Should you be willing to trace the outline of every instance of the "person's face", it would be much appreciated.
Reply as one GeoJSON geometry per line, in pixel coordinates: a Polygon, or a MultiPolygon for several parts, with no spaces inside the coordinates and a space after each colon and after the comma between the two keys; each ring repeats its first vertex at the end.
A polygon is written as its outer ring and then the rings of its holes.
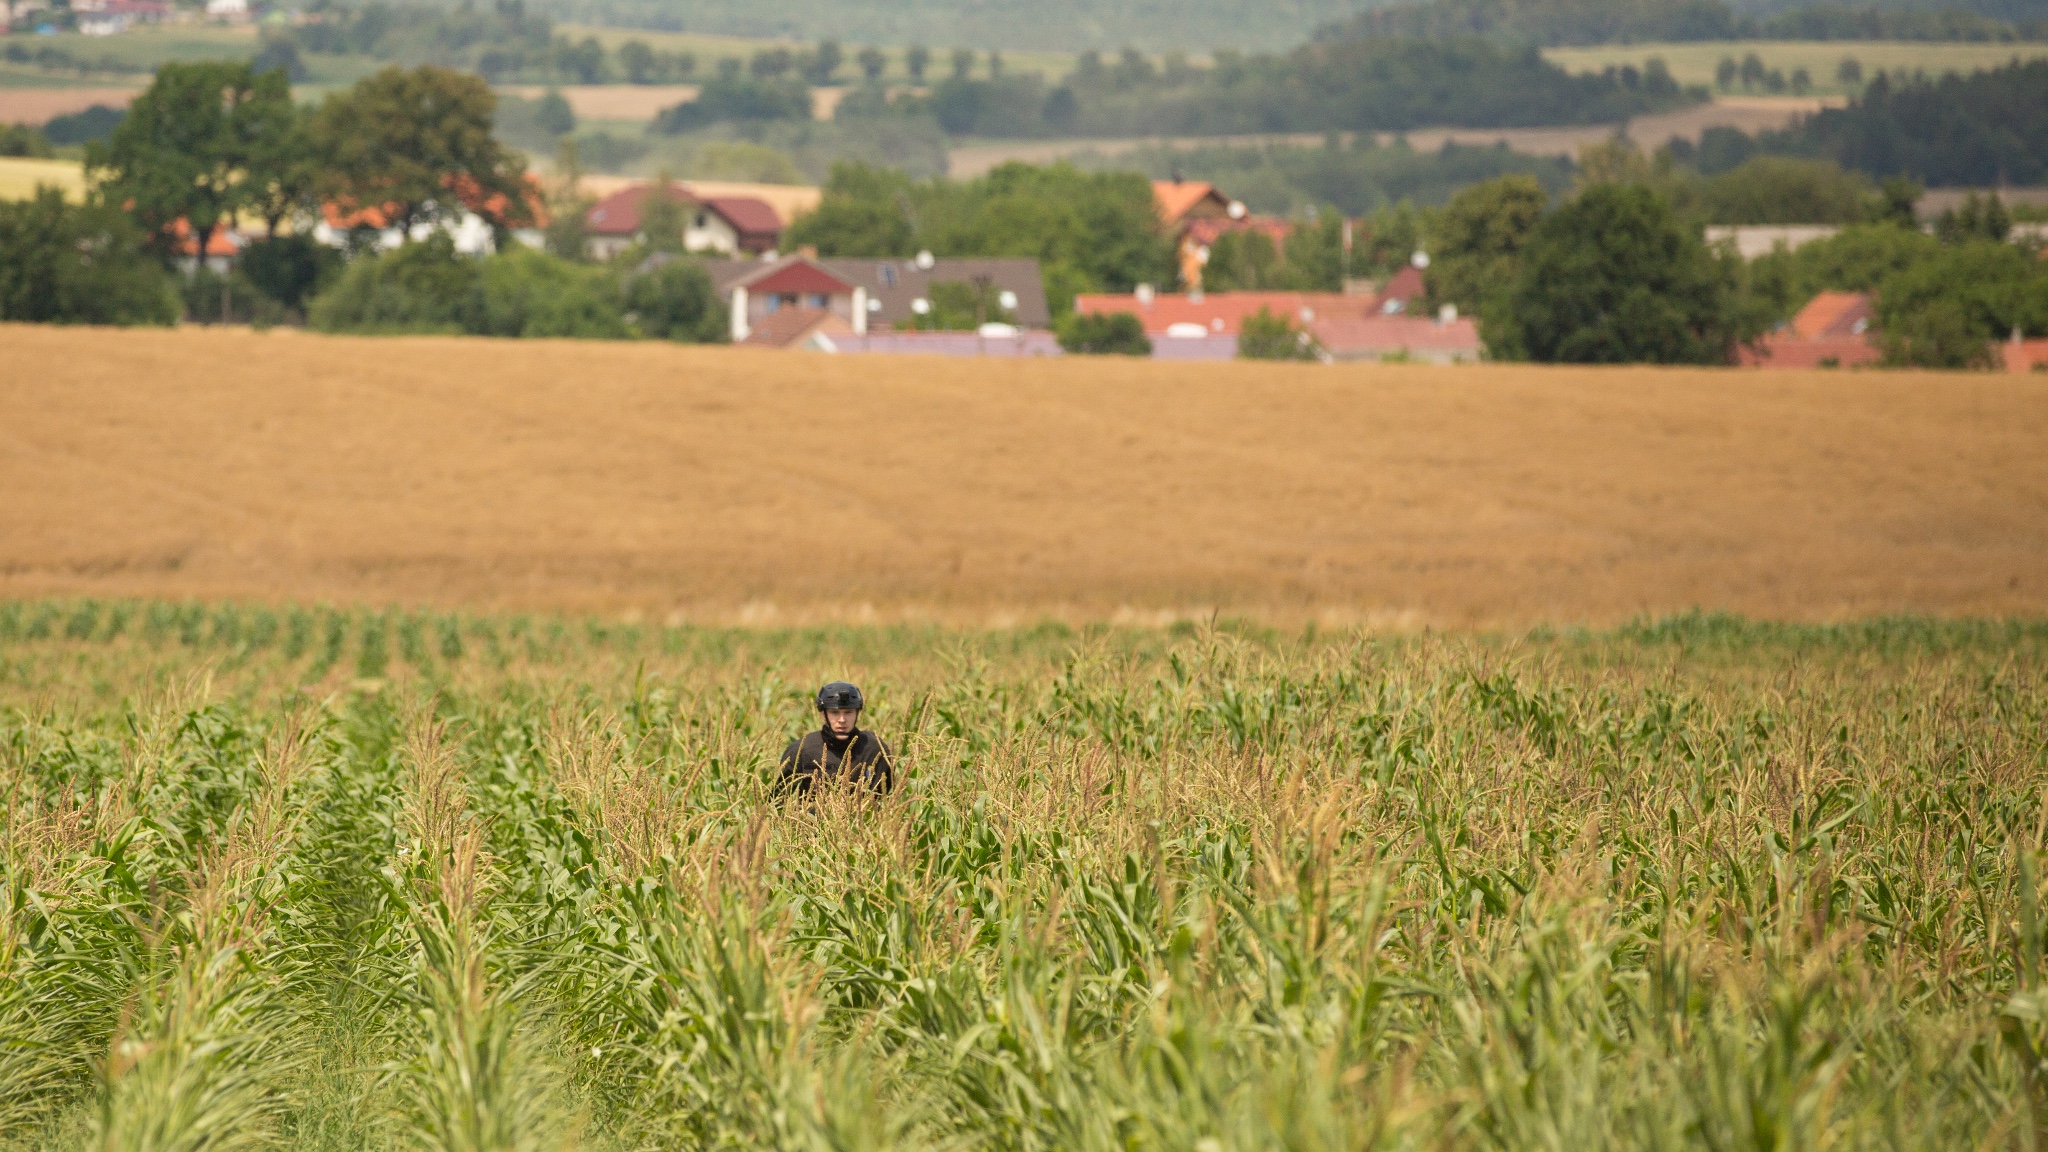
{"type": "Polygon", "coordinates": [[[828,709],[824,714],[830,730],[837,736],[845,736],[854,731],[859,712],[853,709],[828,709]]]}

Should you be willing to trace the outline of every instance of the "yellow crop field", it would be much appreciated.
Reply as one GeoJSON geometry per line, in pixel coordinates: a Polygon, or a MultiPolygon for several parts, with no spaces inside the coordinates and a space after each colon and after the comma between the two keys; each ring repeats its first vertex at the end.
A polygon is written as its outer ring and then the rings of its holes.
{"type": "Polygon", "coordinates": [[[0,597],[62,594],[394,602],[642,613],[648,619],[1157,619],[1211,612],[1396,625],[1606,621],[1698,607],[1810,620],[1899,611],[2009,615],[2048,611],[2048,379],[2034,376],[1483,366],[1461,368],[846,357],[643,344],[325,337],[285,331],[109,331],[14,326],[0,335],[0,597]]]}
{"type": "Polygon", "coordinates": [[[6,157],[0,157],[0,201],[24,200],[32,196],[39,185],[55,186],[64,192],[67,198],[75,202],[83,199],[87,184],[82,165],[76,161],[6,157]]]}

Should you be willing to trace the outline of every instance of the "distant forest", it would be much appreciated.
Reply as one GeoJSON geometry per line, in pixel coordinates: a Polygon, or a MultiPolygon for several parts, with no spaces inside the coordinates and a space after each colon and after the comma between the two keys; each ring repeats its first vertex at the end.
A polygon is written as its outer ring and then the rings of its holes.
{"type": "Polygon", "coordinates": [[[1679,147],[1676,157],[1710,174],[1730,169],[1761,153],[1823,158],[1876,178],[1907,177],[1928,186],[1989,186],[2037,184],[2048,180],[2048,61],[2039,60],[1972,74],[1894,83],[1881,76],[1847,107],[1823,111],[1788,130],[1749,137],[1732,128],[1709,129],[1697,147],[1679,147]]]}
{"type": "MultiPolygon", "coordinates": [[[[1614,122],[1707,99],[1704,90],[1683,90],[1659,62],[1575,76],[1546,61],[1533,49],[1510,49],[1476,38],[1445,41],[1328,41],[1307,45],[1285,55],[1218,53],[1213,66],[1198,67],[1173,54],[1162,68],[1132,49],[1113,62],[1086,52],[1072,74],[1055,85],[1035,75],[950,76],[920,94],[868,85],[841,102],[837,119],[928,118],[949,135],[1006,138],[1093,137],[1395,131],[1424,126],[1512,127],[1614,122]]],[[[663,114],[669,130],[692,130],[721,120],[772,119],[771,108],[801,116],[795,101],[776,97],[777,79],[730,75],[707,84],[698,100],[663,114]]]]}
{"type": "Polygon", "coordinates": [[[909,44],[1071,51],[1128,45],[1149,52],[1233,47],[1245,51],[1276,51],[1304,41],[1318,26],[1346,18],[1371,4],[1357,0],[976,0],[751,0],[743,5],[717,0],[550,0],[547,11],[558,20],[694,32],[888,45],[909,44]]]}
{"type": "Polygon", "coordinates": [[[2039,4],[2004,4],[1989,0],[1982,8],[1802,7],[1765,15],[1745,13],[1724,0],[1427,0],[1364,12],[1319,30],[1319,39],[1483,37],[1515,45],[1570,46],[1636,42],[1711,41],[1748,39],[1799,40],[2010,41],[2048,39],[2048,12],[2039,4]]]}

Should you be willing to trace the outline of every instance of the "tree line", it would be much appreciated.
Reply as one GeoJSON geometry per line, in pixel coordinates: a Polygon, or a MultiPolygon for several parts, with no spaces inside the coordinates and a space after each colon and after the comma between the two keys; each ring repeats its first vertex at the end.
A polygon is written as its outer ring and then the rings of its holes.
{"type": "Polygon", "coordinates": [[[1834,237],[1744,264],[1731,252],[1711,250],[1668,190],[1640,165],[1589,164],[1576,194],[1553,206],[1542,187],[1526,176],[1505,177],[1466,188],[1430,222],[1428,284],[1431,304],[1450,303],[1477,317],[1490,355],[1496,358],[1578,362],[1729,363],[1741,345],[1757,340],[1822,290],[1873,292],[1885,361],[1892,365],[1953,368],[1995,366],[1995,342],[2013,335],[2048,335],[2048,266],[2030,249],[2004,242],[2002,215],[1981,204],[1948,218],[1934,236],[1919,230],[1910,206],[1847,228],[1834,237]]]}
{"type": "Polygon", "coordinates": [[[1828,6],[1798,8],[1763,17],[1745,14],[1724,0],[1426,0],[1422,3],[1376,8],[1319,30],[1321,39],[1427,39],[1479,36],[1507,44],[1548,47],[1625,43],[1751,40],[1880,40],[2006,42],[2048,39],[2048,19],[2037,15],[2008,20],[1957,6],[1940,10],[1828,6]]]}
{"type": "MultiPolygon", "coordinates": [[[[1660,61],[1574,76],[1530,50],[1511,50],[1478,38],[1438,41],[1340,40],[1309,44],[1283,55],[1220,52],[1208,67],[1171,55],[1162,68],[1133,50],[1111,63],[1092,51],[1058,84],[1033,74],[1006,75],[994,61],[987,76],[972,76],[963,68],[924,89],[892,89],[869,83],[843,99],[836,114],[842,119],[897,117],[930,118],[949,135],[1009,138],[1398,130],[1430,125],[1505,127],[1612,122],[1705,100],[1705,89],[1685,90],[1660,61]]],[[[663,113],[658,130],[680,133],[722,122],[755,122],[809,117],[809,105],[796,81],[741,73],[733,66],[708,83],[697,99],[663,113]]]]}
{"type": "MultiPolygon", "coordinates": [[[[701,266],[681,254],[682,221],[677,215],[610,266],[584,260],[580,201],[560,196],[547,253],[510,241],[514,232],[543,224],[547,206],[518,154],[504,147],[493,134],[494,97],[480,77],[435,66],[389,67],[312,106],[294,104],[282,70],[258,72],[246,63],[165,64],[106,140],[88,145],[86,163],[94,184],[85,204],[73,205],[49,188],[23,203],[0,205],[0,319],[84,323],[171,323],[181,316],[262,323],[304,321],[328,331],[448,331],[500,335],[724,339],[725,315],[701,266]],[[224,275],[203,258],[214,235],[239,219],[261,221],[265,235],[242,248],[224,275]],[[457,255],[446,228],[472,215],[490,227],[498,241],[482,260],[457,255]],[[310,235],[322,218],[344,232],[352,259],[310,235]],[[395,234],[396,250],[379,251],[395,234]]],[[[677,209],[661,198],[653,214],[677,209]]]]}
{"type": "Polygon", "coordinates": [[[1760,153],[1823,159],[1879,179],[1905,177],[1930,186],[1978,186],[2025,185],[2048,180],[2048,61],[2034,60],[1964,75],[1948,74],[1938,78],[1877,76],[1846,107],[1823,110],[1786,129],[1751,136],[1729,126],[1706,129],[1697,145],[1676,144],[1676,158],[1710,174],[1727,171],[1760,153]]]}

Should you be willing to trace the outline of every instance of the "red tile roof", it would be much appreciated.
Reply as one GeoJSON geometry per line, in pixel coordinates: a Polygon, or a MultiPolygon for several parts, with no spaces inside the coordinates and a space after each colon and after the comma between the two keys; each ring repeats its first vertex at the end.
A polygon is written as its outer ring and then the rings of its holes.
{"type": "Polygon", "coordinates": [[[855,288],[807,258],[789,258],[764,268],[766,273],[743,281],[736,285],[746,287],[751,294],[816,294],[835,295],[850,294],[855,288]]]}
{"type": "Polygon", "coordinates": [[[1792,335],[1801,339],[1860,336],[1872,326],[1874,312],[1871,297],[1864,293],[1825,291],[1818,294],[1793,317],[1790,326],[1792,335]]]}
{"type": "Polygon", "coordinates": [[[1162,222],[1168,225],[1176,224],[1191,211],[1207,200],[1218,209],[1227,211],[1229,201],[1212,183],[1199,181],[1153,181],[1152,187],[1156,208],[1162,222]]]}
{"type": "Polygon", "coordinates": [[[1427,317],[1405,315],[1339,314],[1319,319],[1308,326],[1311,334],[1329,354],[1338,359],[1397,354],[1401,352],[1453,354],[1477,359],[1482,346],[1475,322],[1466,317],[1443,323],[1427,317]]]}
{"type": "MultiPolygon", "coordinates": [[[[634,236],[640,232],[640,207],[648,195],[657,189],[652,183],[643,183],[625,187],[603,198],[589,210],[586,216],[586,224],[591,232],[606,236],[634,236]]],[[[679,185],[669,184],[660,189],[672,203],[693,204],[698,201],[679,185]]]]}
{"type": "Polygon", "coordinates": [[[1810,369],[1826,367],[1856,367],[1875,363],[1881,359],[1881,349],[1865,336],[1854,336],[1807,339],[1780,333],[1767,336],[1757,348],[1738,348],[1737,363],[1743,366],[1776,369],[1810,369]]]}
{"type": "Polygon", "coordinates": [[[758,199],[737,197],[712,197],[701,202],[720,215],[742,236],[778,236],[783,227],[780,217],[771,206],[758,199]]]}
{"type": "Polygon", "coordinates": [[[754,324],[748,336],[741,342],[742,346],[783,348],[799,342],[820,329],[850,332],[850,326],[839,320],[827,309],[784,307],[770,313],[754,324]]]}
{"type": "Polygon", "coordinates": [[[1127,312],[1138,316],[1148,335],[1162,335],[1174,324],[1197,324],[1217,335],[1236,336],[1244,318],[1263,309],[1301,323],[1327,312],[1356,312],[1361,301],[1333,293],[1273,292],[1225,292],[1200,295],[1157,294],[1149,305],[1140,305],[1133,294],[1081,294],[1075,300],[1075,312],[1085,315],[1127,312]]]}
{"type": "Polygon", "coordinates": [[[2019,341],[2009,341],[2002,344],[2002,353],[2005,366],[2009,371],[2018,372],[2048,370],[2048,339],[2032,339],[2019,341]]]}

